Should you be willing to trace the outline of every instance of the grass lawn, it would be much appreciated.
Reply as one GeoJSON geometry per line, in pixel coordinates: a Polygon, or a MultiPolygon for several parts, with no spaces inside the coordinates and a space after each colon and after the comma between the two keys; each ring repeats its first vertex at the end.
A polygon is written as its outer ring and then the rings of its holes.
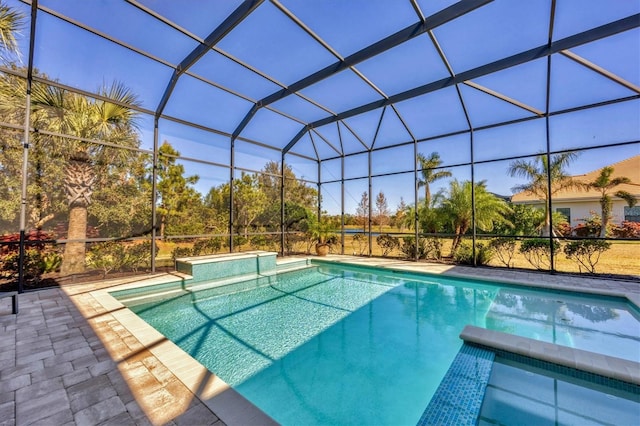
{"type": "MultiPolygon", "coordinates": [[[[596,272],[600,274],[611,274],[640,277],[640,241],[611,241],[612,245],[610,249],[602,254],[596,266],[596,272]]],[[[158,241],[159,253],[156,261],[158,266],[169,266],[173,264],[171,253],[175,247],[188,247],[192,244],[188,242],[177,243],[170,241],[158,241]]],[[[345,234],[345,246],[344,253],[350,255],[368,255],[368,237],[361,242],[354,241],[353,234],[345,234]]],[[[576,273],[581,272],[578,265],[575,261],[568,259],[561,250],[555,257],[557,271],[576,273]]],[[[516,251],[512,266],[517,268],[528,269],[536,269],[524,257],[516,251]]],[[[376,236],[372,236],[372,255],[377,256],[382,256],[383,250],[377,245],[376,236]]],[[[451,239],[443,239],[443,256],[450,256],[451,239]]],[[[294,246],[294,251],[303,253],[308,251],[307,245],[301,242],[294,246]]],[[[488,265],[499,267],[506,267],[495,255],[488,265]]],[[[403,258],[403,253],[397,248],[389,253],[389,257],[403,258]]],[[[248,246],[239,247],[239,251],[251,250],[256,248],[248,246]]],[[[332,253],[340,253],[340,246],[333,248],[332,253]]],[[[385,227],[382,232],[391,232],[389,228],[385,227]]],[[[375,227],[374,232],[380,231],[375,227]]],[[[225,251],[224,247],[221,252],[225,251]]]]}

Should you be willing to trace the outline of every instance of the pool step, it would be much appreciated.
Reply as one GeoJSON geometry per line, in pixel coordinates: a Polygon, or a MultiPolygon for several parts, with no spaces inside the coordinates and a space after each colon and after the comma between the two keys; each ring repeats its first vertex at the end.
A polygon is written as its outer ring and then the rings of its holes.
{"type": "Polygon", "coordinates": [[[140,288],[135,291],[129,291],[113,292],[112,295],[117,298],[120,302],[128,306],[134,306],[182,296],[186,294],[207,291],[207,298],[223,294],[229,294],[244,291],[258,287],[273,284],[277,279],[275,271],[265,274],[245,274],[217,280],[212,280],[205,282],[185,284],[181,282],[167,283],[159,285],[140,288]],[[216,293],[215,289],[220,289],[216,293]]]}

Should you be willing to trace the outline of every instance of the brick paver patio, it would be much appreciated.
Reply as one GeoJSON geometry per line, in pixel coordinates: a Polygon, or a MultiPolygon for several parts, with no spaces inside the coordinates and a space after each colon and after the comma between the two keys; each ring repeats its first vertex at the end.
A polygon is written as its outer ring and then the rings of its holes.
{"type": "Polygon", "coordinates": [[[64,289],[49,289],[21,294],[19,315],[11,315],[10,299],[3,299],[0,308],[0,425],[146,425],[150,424],[187,425],[224,425],[221,421],[134,337],[109,314],[100,311],[87,293],[88,285],[79,285],[64,289]]]}

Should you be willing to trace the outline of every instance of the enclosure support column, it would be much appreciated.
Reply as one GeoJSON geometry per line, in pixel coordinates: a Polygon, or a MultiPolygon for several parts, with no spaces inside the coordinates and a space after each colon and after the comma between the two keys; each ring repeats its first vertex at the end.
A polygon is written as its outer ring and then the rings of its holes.
{"type": "Polygon", "coordinates": [[[371,231],[372,227],[372,195],[373,197],[372,188],[372,152],[370,149],[368,152],[368,190],[369,194],[368,219],[368,247],[369,245],[368,254],[370,258],[372,255],[372,235],[371,231]]]}
{"type": "Polygon", "coordinates": [[[154,118],[153,154],[152,165],[152,195],[151,218],[152,225],[151,234],[152,239],[151,250],[151,268],[152,272],[156,272],[156,242],[158,226],[157,219],[157,182],[158,160],[158,139],[159,135],[158,124],[158,118],[157,114],[154,118]]]}
{"type": "Polygon", "coordinates": [[[545,122],[546,140],[546,154],[547,193],[546,208],[549,220],[549,230],[550,260],[550,272],[555,273],[555,260],[554,237],[553,225],[552,202],[551,196],[552,192],[551,163],[550,128],[549,111],[550,86],[551,66],[551,56],[547,56],[547,77],[546,100],[545,122]]]}
{"type": "Polygon", "coordinates": [[[417,163],[418,159],[417,156],[418,154],[417,141],[414,137],[414,144],[413,142],[414,150],[414,214],[413,220],[414,226],[414,236],[415,240],[414,249],[414,261],[418,262],[418,244],[419,232],[418,225],[419,227],[418,214],[418,201],[419,203],[418,194],[418,167],[417,163]]]}
{"type": "Polygon", "coordinates": [[[18,292],[22,293],[24,289],[25,253],[25,247],[26,241],[25,237],[26,227],[26,216],[28,173],[29,136],[30,109],[31,80],[28,76],[27,84],[25,122],[22,165],[22,183],[21,196],[20,215],[19,254],[18,277],[18,292]]]}
{"type": "Polygon", "coordinates": [[[285,155],[283,152],[281,159],[281,186],[280,190],[281,212],[280,222],[281,236],[281,255],[284,256],[285,254],[285,207],[285,155]]]}
{"type": "MultiPolygon", "coordinates": [[[[551,165],[550,123],[549,111],[550,111],[551,61],[551,55],[547,56],[546,81],[545,123],[546,147],[546,155],[547,161],[546,165],[547,181],[547,203],[546,208],[549,218],[549,234],[550,256],[550,273],[555,273],[555,258],[554,239],[552,205],[552,187],[552,179],[550,171],[551,165]]],[[[553,42],[553,37],[555,18],[556,1],[552,0],[551,5],[549,28],[547,46],[550,48],[553,42]]]]}
{"type": "Polygon", "coordinates": [[[318,222],[322,221],[321,220],[321,163],[318,159],[317,164],[317,190],[318,194],[317,207],[317,214],[318,222]]]}
{"type": "Polygon", "coordinates": [[[232,137],[230,147],[230,170],[229,203],[229,252],[233,253],[234,249],[233,238],[233,230],[234,212],[233,208],[234,202],[234,180],[235,158],[235,139],[236,138],[232,137]]]}
{"type": "Polygon", "coordinates": [[[472,263],[474,267],[477,266],[476,243],[477,232],[476,215],[476,209],[475,186],[475,174],[474,151],[474,133],[472,128],[470,131],[470,149],[471,171],[471,185],[472,225],[472,257],[473,261],[472,263]]]}
{"type": "MultiPolygon", "coordinates": [[[[468,125],[470,134],[469,138],[470,150],[471,176],[471,202],[472,224],[472,265],[477,267],[476,258],[476,239],[477,231],[476,222],[475,185],[475,173],[474,150],[474,131],[468,111],[458,84],[456,84],[456,91],[468,125]]],[[[451,75],[454,75],[453,71],[448,62],[445,59],[445,63],[451,75]]],[[[441,54],[444,59],[444,53],[441,53],[441,54]]]]}
{"type": "Polygon", "coordinates": [[[345,161],[344,154],[342,154],[341,159],[341,254],[344,255],[345,253],[345,207],[344,209],[345,202],[345,198],[344,177],[345,161]]]}
{"type": "Polygon", "coordinates": [[[23,144],[22,175],[21,200],[20,209],[20,229],[18,271],[18,292],[22,293],[24,289],[25,250],[26,238],[25,239],[27,217],[26,206],[27,208],[28,184],[28,165],[30,134],[30,120],[31,98],[32,77],[36,19],[38,2],[37,0],[33,0],[31,7],[31,14],[30,37],[28,65],[27,69],[26,92],[26,102],[23,144]]]}

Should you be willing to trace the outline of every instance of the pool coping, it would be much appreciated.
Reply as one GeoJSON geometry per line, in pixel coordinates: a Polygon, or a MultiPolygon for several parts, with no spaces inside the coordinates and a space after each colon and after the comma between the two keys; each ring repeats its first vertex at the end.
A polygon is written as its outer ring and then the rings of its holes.
{"type": "Polygon", "coordinates": [[[210,263],[215,263],[229,260],[246,259],[257,257],[262,257],[275,256],[279,253],[275,252],[257,250],[253,251],[250,251],[234,253],[218,254],[195,256],[176,258],[176,262],[182,262],[195,265],[210,263]]]}
{"type": "MultiPolygon", "coordinates": [[[[172,342],[167,339],[109,294],[115,291],[164,284],[187,279],[191,276],[177,272],[154,275],[143,281],[127,282],[88,292],[93,299],[109,313],[164,365],[200,400],[221,420],[228,425],[269,424],[278,424],[273,419],[233,389],[222,380],[172,342]]],[[[356,266],[378,267],[383,269],[405,271],[426,276],[446,276],[472,279],[498,284],[520,285],[625,298],[635,306],[640,307],[640,287],[637,292],[603,288],[598,286],[603,280],[587,278],[595,283],[596,288],[542,282],[549,275],[536,274],[531,278],[525,278],[526,272],[507,270],[503,272],[517,276],[509,278],[490,275],[497,271],[488,271],[490,276],[478,275],[478,268],[455,266],[431,263],[401,261],[396,259],[368,258],[339,255],[330,255],[321,259],[315,256],[293,256],[277,259],[277,266],[306,260],[307,264],[326,262],[356,266]]]]}

